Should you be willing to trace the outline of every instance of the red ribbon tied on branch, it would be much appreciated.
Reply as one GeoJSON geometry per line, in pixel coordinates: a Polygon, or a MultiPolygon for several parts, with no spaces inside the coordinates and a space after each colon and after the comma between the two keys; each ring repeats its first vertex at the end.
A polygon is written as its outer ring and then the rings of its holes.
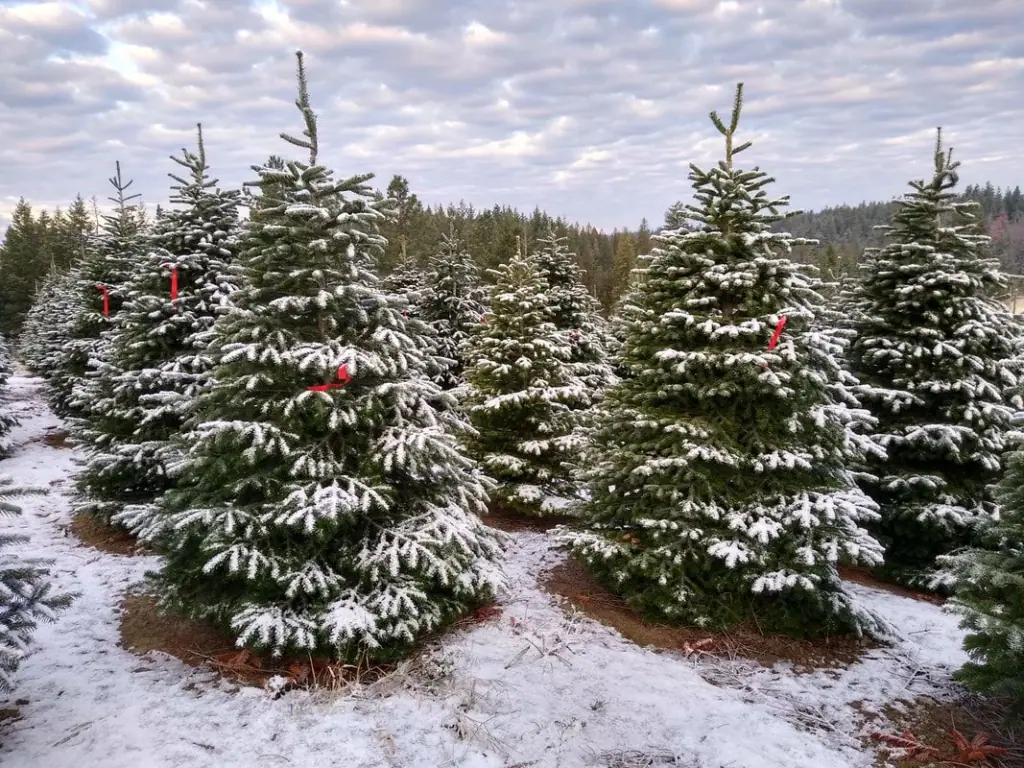
{"type": "Polygon", "coordinates": [[[781,336],[784,327],[787,321],[786,315],[781,317],[777,324],[768,346],[768,350],[773,350],[777,344],[781,336]]]}
{"type": "Polygon", "coordinates": [[[105,317],[109,317],[109,296],[108,287],[104,285],[96,285],[95,287],[102,292],[103,296],[103,313],[105,317]]]}
{"type": "Polygon", "coordinates": [[[326,392],[332,389],[341,388],[350,382],[352,378],[347,369],[347,365],[343,365],[338,368],[337,377],[338,381],[334,383],[314,385],[307,387],[307,391],[318,392],[326,392]]]}
{"type": "Polygon", "coordinates": [[[172,264],[163,265],[172,270],[171,275],[171,283],[170,292],[172,301],[178,297],[178,271],[176,266],[172,264]]]}

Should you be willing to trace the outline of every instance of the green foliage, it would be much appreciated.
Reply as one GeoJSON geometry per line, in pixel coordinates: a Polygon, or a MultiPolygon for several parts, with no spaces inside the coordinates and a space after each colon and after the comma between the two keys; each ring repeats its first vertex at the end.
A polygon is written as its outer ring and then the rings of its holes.
{"type": "Polygon", "coordinates": [[[875,438],[889,456],[869,462],[862,484],[882,507],[883,517],[875,529],[888,548],[882,576],[917,586],[944,587],[934,579],[934,558],[970,543],[977,526],[987,524],[996,510],[989,487],[998,477],[1014,411],[1023,407],[1017,388],[1020,365],[1020,330],[996,295],[1005,284],[996,261],[983,252],[988,241],[975,215],[977,204],[960,202],[956,192],[958,164],[942,148],[940,133],[935,152],[932,179],[911,182],[912,191],[897,203],[892,225],[887,228],[888,245],[865,253],[864,277],[853,292],[854,337],[849,359],[852,371],[864,384],[859,395],[878,421],[875,438]]]}
{"type": "Polygon", "coordinates": [[[972,659],[956,676],[975,692],[1011,697],[1017,702],[1017,715],[1024,714],[1024,453],[1018,452],[1008,457],[1006,472],[997,489],[997,499],[1001,506],[1000,518],[979,541],[986,547],[966,550],[940,559],[941,564],[950,570],[956,581],[956,594],[946,605],[961,618],[961,628],[968,630],[964,645],[972,659]]]}
{"type": "Polygon", "coordinates": [[[114,319],[105,360],[90,369],[86,377],[91,386],[82,392],[91,402],[77,425],[76,439],[87,449],[88,460],[75,480],[81,498],[74,511],[92,514],[108,524],[125,509],[117,521],[148,539],[154,516],[153,504],[173,485],[174,446],[194,398],[206,387],[212,361],[205,351],[205,336],[234,286],[229,270],[233,255],[239,192],[216,189],[217,181],[209,176],[200,127],[197,152],[182,150],[183,156],[170,158],[189,173],[185,178],[173,174],[171,204],[180,207],[163,212],[151,241],[154,249],[136,264],[120,290],[125,302],[114,319]],[[177,275],[178,296],[171,300],[172,268],[177,275]]]}
{"type": "MultiPolygon", "coordinates": [[[[58,612],[68,607],[76,595],[55,593],[47,576],[50,561],[23,557],[7,550],[13,545],[27,541],[27,537],[8,533],[0,533],[0,693],[9,693],[14,687],[13,676],[29,648],[33,634],[39,623],[54,621],[58,612]]],[[[47,490],[15,486],[12,477],[0,475],[0,515],[12,516],[21,514],[21,508],[13,502],[28,495],[43,495],[47,490]]]]}
{"type": "Polygon", "coordinates": [[[816,318],[823,305],[819,280],[789,258],[795,240],[771,230],[788,198],[771,199],[764,188],[773,180],[760,171],[737,169],[733,159],[750,144],[734,144],[742,102],[740,87],[728,126],[713,112],[711,121],[726,140],[725,160],[709,171],[690,166],[696,205],[671,209],[666,217],[684,226],[657,235],[648,268],[623,309],[625,336],[620,355],[626,378],[608,393],[594,437],[585,526],[565,535],[576,557],[637,610],[656,619],[723,627],[755,618],[762,629],[804,636],[879,630],[879,623],[856,606],[839,579],[836,567],[843,561],[878,564],[882,548],[862,527],[877,516],[877,507],[858,490],[846,466],[869,445],[849,429],[858,415],[834,397],[842,382],[836,342],[816,331],[816,318]],[[781,315],[788,319],[781,342],[771,352],[765,348],[781,315]]]}
{"type": "Polygon", "coordinates": [[[500,539],[478,520],[487,496],[476,470],[458,449],[456,435],[469,429],[452,399],[424,378],[430,349],[420,321],[403,319],[400,304],[380,289],[371,270],[386,245],[377,228],[386,218],[362,174],[339,182],[318,160],[317,123],[309,103],[302,58],[299,53],[299,108],[306,126],[303,137],[282,136],[289,144],[308,150],[308,160],[285,160],[283,168],[261,167],[261,214],[245,223],[240,244],[241,286],[232,295],[230,311],[214,322],[209,349],[215,360],[211,386],[198,395],[178,485],[164,499],[165,524],[158,542],[167,557],[157,581],[166,605],[196,618],[216,620],[235,635],[240,645],[281,654],[310,653],[345,658],[385,659],[489,598],[502,581],[496,566],[500,539]],[[309,386],[334,382],[342,365],[351,379],[339,388],[311,391],[309,386]]]}
{"type": "Polygon", "coordinates": [[[542,276],[535,257],[519,254],[498,271],[490,296],[490,312],[470,341],[466,358],[474,362],[466,372],[469,389],[467,408],[478,434],[469,441],[470,449],[486,472],[500,484],[491,497],[496,504],[529,514],[559,513],[576,494],[574,484],[570,481],[568,462],[580,445],[574,432],[578,421],[574,409],[589,396],[583,384],[573,377],[570,365],[572,348],[566,334],[559,331],[553,320],[555,314],[546,280],[542,276]]]}
{"type": "Polygon", "coordinates": [[[92,395],[83,392],[85,400],[80,400],[75,388],[83,386],[92,360],[103,361],[105,349],[104,332],[111,328],[113,321],[125,300],[123,285],[146,250],[143,225],[144,217],[140,209],[131,203],[138,195],[128,194],[132,181],[124,181],[118,162],[115,175],[109,179],[117,195],[109,199],[116,204],[115,212],[103,216],[99,231],[82,259],[71,272],[74,280],[72,304],[66,320],[66,334],[52,381],[51,405],[56,413],[63,417],[79,417],[84,415],[92,395]],[[105,308],[104,291],[99,286],[106,287],[107,303],[105,308]]]}

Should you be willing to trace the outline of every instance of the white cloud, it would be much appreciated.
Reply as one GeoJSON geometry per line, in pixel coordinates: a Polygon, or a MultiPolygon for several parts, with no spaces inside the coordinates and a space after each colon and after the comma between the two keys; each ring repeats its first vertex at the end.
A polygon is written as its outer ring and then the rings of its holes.
{"type": "Polygon", "coordinates": [[[426,202],[506,203],[612,227],[635,226],[642,216],[658,222],[667,204],[688,196],[688,162],[715,163],[723,146],[706,117],[711,108],[728,114],[736,81],[747,83],[743,138],[756,142],[742,160],[760,165],[779,180],[775,190],[803,208],[892,197],[928,171],[936,124],[962,160],[964,180],[1016,185],[1024,174],[1024,157],[1012,151],[1024,107],[1012,94],[1024,91],[1024,54],[1018,30],[1019,0],[966,3],[949,0],[857,0],[761,0],[755,5],[727,0],[519,0],[512,4],[480,0],[376,0],[372,4],[326,0],[80,0],[69,2],[6,2],[0,13],[0,228],[21,195],[42,206],[66,205],[78,192],[103,199],[115,159],[150,202],[166,199],[170,155],[191,144],[195,122],[203,122],[210,164],[226,185],[250,180],[249,166],[274,153],[290,153],[277,134],[299,128],[294,102],[294,49],[306,50],[312,98],[320,118],[322,157],[340,173],[377,172],[380,186],[400,172],[426,202]]]}

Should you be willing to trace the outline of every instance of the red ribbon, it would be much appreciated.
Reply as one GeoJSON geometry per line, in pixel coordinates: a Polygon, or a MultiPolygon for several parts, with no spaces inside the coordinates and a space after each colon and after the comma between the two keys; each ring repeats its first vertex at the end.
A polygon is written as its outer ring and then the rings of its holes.
{"type": "Polygon", "coordinates": [[[781,316],[776,327],[773,335],[768,345],[768,349],[771,350],[775,348],[781,336],[784,327],[787,321],[786,316],[781,316]]]}
{"type": "Polygon", "coordinates": [[[343,387],[353,379],[347,369],[347,365],[343,365],[338,368],[337,376],[338,382],[334,383],[314,385],[307,387],[307,391],[318,392],[326,392],[332,389],[339,389],[343,387]]]}
{"type": "Polygon", "coordinates": [[[108,287],[104,285],[98,285],[95,287],[103,293],[103,313],[105,317],[109,316],[109,298],[108,287]]]}
{"type": "Polygon", "coordinates": [[[177,267],[173,265],[166,265],[172,270],[171,277],[171,298],[173,302],[178,296],[178,274],[177,267]]]}

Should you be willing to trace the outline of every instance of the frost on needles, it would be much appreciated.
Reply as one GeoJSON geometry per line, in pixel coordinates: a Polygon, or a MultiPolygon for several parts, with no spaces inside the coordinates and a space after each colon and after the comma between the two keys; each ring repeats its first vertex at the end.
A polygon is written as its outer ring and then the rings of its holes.
{"type": "Polygon", "coordinates": [[[174,482],[169,469],[179,448],[175,445],[195,396],[208,384],[212,360],[205,350],[205,336],[234,286],[230,270],[238,221],[238,191],[220,189],[209,173],[200,127],[196,152],[183,149],[181,157],[171,157],[188,175],[173,175],[172,206],[157,222],[147,255],[142,257],[122,286],[123,306],[114,318],[104,367],[93,373],[103,386],[92,389],[101,392],[80,422],[77,437],[88,449],[88,459],[75,484],[82,496],[75,510],[97,516],[106,524],[114,520],[146,539],[153,534],[148,526],[158,522],[151,507],[174,482]],[[178,295],[172,299],[170,287],[175,273],[178,295]]]}
{"type": "Polygon", "coordinates": [[[627,377],[608,393],[596,434],[587,518],[582,530],[565,534],[575,554],[598,578],[647,616],[707,626],[729,626],[755,617],[761,629],[809,636],[840,632],[877,632],[882,624],[855,605],[836,572],[841,562],[875,565],[882,561],[881,546],[863,527],[878,516],[877,506],[857,488],[846,466],[868,446],[849,426],[859,415],[833,396],[841,374],[831,345],[822,343],[814,322],[824,303],[817,278],[788,258],[794,238],[770,230],[789,198],[771,199],[764,188],[773,181],[759,170],[740,170],[733,159],[750,144],[733,145],[743,99],[740,85],[729,125],[712,112],[712,122],[725,138],[725,159],[709,171],[690,166],[696,204],[683,209],[692,226],[659,234],[644,279],[631,297],[621,355],[627,377]],[[777,348],[766,350],[775,326],[783,314],[789,319],[777,348]]]}
{"type": "Polygon", "coordinates": [[[198,396],[197,413],[178,487],[166,496],[166,532],[160,539],[167,558],[159,578],[167,604],[197,618],[212,619],[231,629],[240,645],[282,654],[313,652],[344,658],[384,658],[489,598],[502,582],[497,562],[501,549],[499,536],[479,521],[487,500],[485,483],[457,445],[457,435],[468,428],[453,399],[424,377],[429,349],[421,324],[403,319],[401,304],[378,286],[370,268],[386,245],[377,228],[384,214],[362,175],[338,182],[318,161],[317,121],[310,107],[300,53],[298,106],[306,125],[303,137],[281,137],[310,153],[307,159],[259,169],[262,193],[257,213],[244,224],[240,245],[241,287],[232,295],[231,308],[214,325],[210,350],[217,360],[211,387],[198,396]],[[309,386],[334,382],[341,365],[352,379],[341,388],[310,392],[309,386]]]}
{"type": "Polygon", "coordinates": [[[935,568],[935,558],[970,543],[980,527],[990,523],[997,511],[990,487],[999,476],[1015,413],[1023,407],[1018,389],[1020,362],[1020,328],[996,295],[1006,285],[995,260],[983,253],[987,239],[975,214],[976,204],[958,201],[955,191],[958,164],[942,147],[940,131],[934,155],[935,169],[931,180],[911,182],[912,191],[899,201],[885,247],[867,251],[863,278],[854,293],[855,336],[850,353],[851,370],[863,383],[858,395],[879,422],[874,436],[889,458],[870,462],[864,486],[881,506],[883,516],[875,531],[886,545],[885,576],[917,586],[945,587],[935,568]]]}

